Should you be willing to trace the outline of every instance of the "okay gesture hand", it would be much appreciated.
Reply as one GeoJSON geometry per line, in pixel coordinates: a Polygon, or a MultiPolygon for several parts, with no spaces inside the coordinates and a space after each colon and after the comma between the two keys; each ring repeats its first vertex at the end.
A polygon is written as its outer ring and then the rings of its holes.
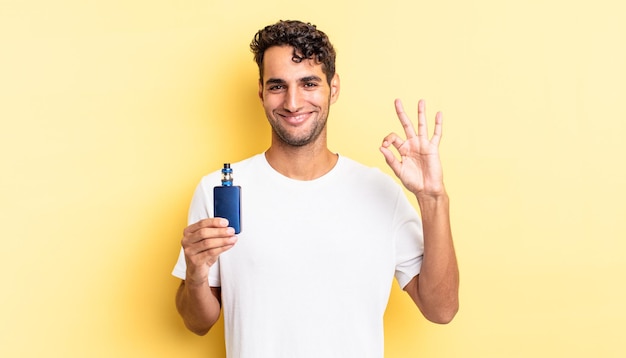
{"type": "Polygon", "coordinates": [[[445,190],[443,182],[443,174],[438,148],[442,133],[442,115],[438,111],[435,117],[435,127],[433,135],[429,140],[425,110],[425,104],[423,100],[418,101],[418,120],[417,135],[409,117],[404,111],[401,100],[395,99],[396,113],[404,129],[406,139],[402,138],[395,133],[391,133],[385,137],[380,149],[387,163],[406,188],[417,196],[437,196],[445,194],[445,190]],[[401,158],[399,160],[389,147],[393,144],[401,158]]]}

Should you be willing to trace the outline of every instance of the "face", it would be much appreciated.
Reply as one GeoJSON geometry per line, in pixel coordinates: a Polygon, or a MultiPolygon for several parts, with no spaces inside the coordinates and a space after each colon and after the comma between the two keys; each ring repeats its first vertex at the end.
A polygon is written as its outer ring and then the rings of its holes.
{"type": "Polygon", "coordinates": [[[293,53],[292,47],[286,46],[274,46],[265,51],[263,62],[264,77],[259,84],[259,94],[267,117],[273,130],[273,141],[279,141],[290,146],[300,147],[313,143],[320,138],[320,134],[324,133],[330,105],[336,101],[339,91],[339,78],[336,74],[329,85],[321,65],[312,60],[304,60],[299,63],[292,61],[293,53]]]}

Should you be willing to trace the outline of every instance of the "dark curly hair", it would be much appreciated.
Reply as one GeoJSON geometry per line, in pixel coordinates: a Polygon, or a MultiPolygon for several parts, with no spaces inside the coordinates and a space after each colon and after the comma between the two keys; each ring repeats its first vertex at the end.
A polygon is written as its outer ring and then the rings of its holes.
{"type": "Polygon", "coordinates": [[[286,45],[294,48],[292,60],[298,63],[305,59],[313,59],[322,65],[322,69],[326,76],[329,85],[335,73],[335,65],[336,53],[326,34],[317,29],[315,25],[299,21],[287,20],[282,20],[272,25],[267,26],[256,33],[250,46],[259,69],[260,79],[263,79],[263,64],[264,54],[267,49],[274,46],[282,46],[286,45]]]}

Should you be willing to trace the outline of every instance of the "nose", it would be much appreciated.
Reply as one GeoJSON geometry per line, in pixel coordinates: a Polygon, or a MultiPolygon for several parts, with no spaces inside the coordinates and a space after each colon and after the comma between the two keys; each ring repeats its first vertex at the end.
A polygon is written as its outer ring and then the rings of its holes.
{"type": "Polygon", "coordinates": [[[290,112],[298,112],[302,107],[302,100],[300,92],[296,86],[290,86],[286,91],[283,105],[284,109],[290,112]]]}

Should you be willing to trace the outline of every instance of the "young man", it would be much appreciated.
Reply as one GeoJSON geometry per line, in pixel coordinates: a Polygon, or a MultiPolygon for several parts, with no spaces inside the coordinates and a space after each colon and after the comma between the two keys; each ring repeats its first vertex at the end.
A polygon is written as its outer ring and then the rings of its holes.
{"type": "Polygon", "coordinates": [[[188,328],[199,335],[205,335],[217,320],[223,305],[227,353],[229,357],[359,357],[383,357],[383,318],[394,276],[428,320],[439,323],[448,323],[458,310],[458,269],[450,230],[448,197],[444,187],[438,149],[442,128],[442,116],[437,112],[434,136],[428,138],[423,100],[419,102],[417,134],[398,99],[395,104],[397,114],[404,128],[406,140],[393,133],[385,137],[380,149],[387,162],[406,188],[416,196],[421,212],[421,220],[404,195],[401,187],[377,169],[368,168],[327,149],[326,123],[330,107],[339,97],[340,81],[335,71],[335,52],[326,35],[312,25],[296,21],[282,21],[258,31],[251,45],[260,73],[259,96],[272,129],[271,145],[266,152],[231,165],[243,192],[243,231],[236,236],[225,219],[212,217],[212,188],[220,183],[220,173],[215,172],[203,178],[192,200],[188,226],[184,231],[181,253],[173,274],[183,280],[177,293],[177,308],[188,328]],[[392,152],[392,146],[399,152],[400,160],[392,152]]]}

